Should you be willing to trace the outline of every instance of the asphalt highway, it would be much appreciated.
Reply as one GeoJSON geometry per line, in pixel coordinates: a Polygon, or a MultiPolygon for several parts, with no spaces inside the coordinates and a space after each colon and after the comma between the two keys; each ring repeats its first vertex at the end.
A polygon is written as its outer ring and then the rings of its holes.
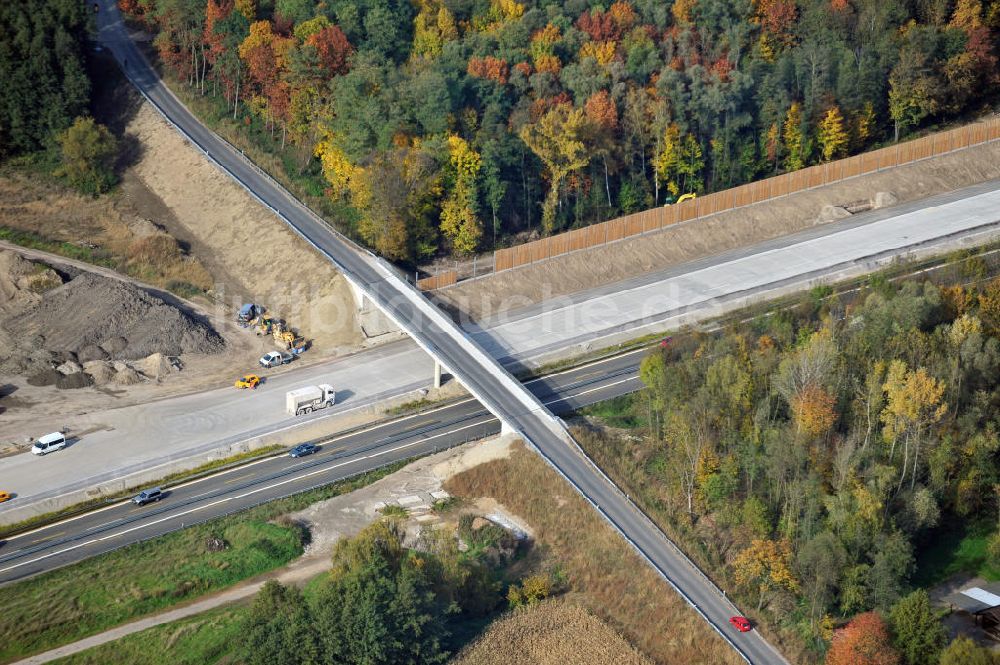
{"type": "MultiPolygon", "coordinates": [[[[141,507],[126,501],[118,503],[14,537],[0,544],[0,584],[8,583],[207,520],[347,478],[378,467],[441,450],[499,433],[500,423],[474,399],[468,398],[453,404],[322,441],[319,453],[303,458],[271,457],[170,488],[162,502],[141,507]]],[[[560,414],[640,388],[637,369],[645,350],[639,350],[539,379],[525,384],[550,408],[560,414]]]]}
{"type": "Polygon", "coordinates": [[[756,631],[734,638],[727,619],[737,610],[630,501],[580,449],[549,410],[438,309],[406,283],[387,264],[351,244],[198,121],[166,88],[129,38],[114,0],[102,0],[97,22],[99,38],[121,64],[127,76],[160,111],[198,147],[326,257],[425,350],[443,364],[504,426],[519,434],[607,519],[739,654],[752,663],[784,663],[777,651],[756,631]]]}

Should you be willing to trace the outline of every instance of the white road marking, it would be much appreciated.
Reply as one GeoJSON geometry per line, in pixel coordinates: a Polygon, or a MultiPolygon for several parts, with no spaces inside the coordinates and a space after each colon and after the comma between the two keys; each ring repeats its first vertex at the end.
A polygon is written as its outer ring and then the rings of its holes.
{"type": "Polygon", "coordinates": [[[558,397],[544,403],[547,405],[588,394],[634,380],[639,380],[639,376],[630,376],[615,382],[575,393],[564,397],[558,397]]]}
{"type": "MultiPolygon", "coordinates": [[[[197,507],[183,513],[171,515],[156,521],[144,523],[125,531],[99,538],[1,569],[1,573],[104,540],[121,536],[132,531],[191,513],[233,499],[239,499],[256,493],[341,467],[365,459],[370,459],[408,448],[423,442],[481,425],[485,423],[475,423],[373,454],[363,457],[350,459],[335,465],[289,479],[233,497],[225,498],[210,504],[197,507]]],[[[71,522],[125,504],[129,500],[123,500],[108,506],[10,537],[7,542],[35,533],[71,522]]],[[[624,357],[632,354],[647,352],[647,348],[643,347],[611,358],[600,359],[593,362],[525,382],[526,385],[624,357]]],[[[268,457],[174,486],[169,489],[175,490],[252,466],[276,459],[276,457],[268,457]]],[[[546,405],[598,391],[637,379],[636,375],[618,381],[579,392],[569,396],[556,398],[544,403],[546,405]]],[[[390,422],[394,424],[473,401],[476,399],[472,397],[400,418],[390,422]]],[[[328,439],[328,443],[383,427],[388,423],[380,423],[367,428],[328,439]]],[[[188,498],[195,499],[211,493],[217,490],[211,490],[188,498]]],[[[88,532],[108,525],[104,524],[88,528],[88,532]]]]}
{"type": "Polygon", "coordinates": [[[355,457],[337,464],[302,475],[296,476],[265,487],[258,488],[232,498],[240,499],[250,495],[318,474],[330,471],[337,468],[364,460],[382,456],[417,445],[436,438],[474,427],[480,426],[485,423],[475,423],[463,427],[429,437],[424,437],[418,440],[389,449],[381,451],[362,457],[355,457]]]}
{"type": "Polygon", "coordinates": [[[169,515],[154,521],[144,522],[131,528],[75,545],[0,569],[2,573],[74,550],[95,543],[123,536],[134,531],[145,528],[229,501],[244,498],[250,495],[335,469],[352,463],[385,455],[414,446],[432,439],[482,425],[484,423],[475,423],[466,426],[430,437],[425,437],[415,441],[362,457],[350,459],[332,466],[323,468],[304,475],[299,475],[268,486],[256,489],[234,497],[226,497],[205,505],[195,507],[183,512],[169,515]]]}

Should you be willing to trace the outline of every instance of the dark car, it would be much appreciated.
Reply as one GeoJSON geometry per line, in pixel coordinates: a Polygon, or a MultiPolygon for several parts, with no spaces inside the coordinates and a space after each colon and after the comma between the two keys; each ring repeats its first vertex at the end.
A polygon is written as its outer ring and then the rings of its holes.
{"type": "Polygon", "coordinates": [[[152,502],[157,502],[162,498],[163,494],[162,490],[159,488],[152,488],[141,491],[139,494],[132,498],[132,502],[137,505],[142,506],[152,502]]]}
{"type": "Polygon", "coordinates": [[[746,617],[740,616],[732,616],[729,620],[732,625],[740,632],[749,632],[752,627],[750,621],[746,617]]]}
{"type": "Polygon", "coordinates": [[[319,446],[309,443],[301,444],[293,448],[289,452],[289,456],[297,458],[313,454],[319,450],[319,446]]]}

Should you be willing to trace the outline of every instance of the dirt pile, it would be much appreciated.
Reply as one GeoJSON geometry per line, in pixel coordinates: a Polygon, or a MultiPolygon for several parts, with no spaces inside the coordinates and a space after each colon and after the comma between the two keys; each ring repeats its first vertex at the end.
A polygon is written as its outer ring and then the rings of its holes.
{"type": "Polygon", "coordinates": [[[32,262],[5,260],[9,271],[0,271],[0,289],[13,295],[3,301],[7,306],[0,330],[0,373],[27,374],[34,384],[74,387],[112,381],[126,386],[143,380],[145,374],[155,378],[171,369],[168,357],[188,353],[217,353],[224,349],[225,341],[209,324],[191,313],[144,290],[133,284],[91,273],[83,273],[58,286],[44,291],[32,290],[24,275],[43,275],[47,281],[52,270],[32,268],[32,262]],[[120,361],[143,360],[134,367],[120,361]],[[65,381],[52,374],[56,368],[65,381]]]}
{"type": "Polygon", "coordinates": [[[64,281],[57,273],[47,266],[26,260],[15,252],[0,249],[0,312],[8,312],[40,301],[44,292],[61,285],[64,281]]]}
{"type": "Polygon", "coordinates": [[[46,293],[42,300],[7,320],[4,329],[19,336],[41,336],[47,349],[75,354],[96,344],[115,359],[137,359],[157,352],[172,355],[188,352],[209,353],[223,349],[224,341],[213,329],[177,308],[131,284],[93,274],[82,274],[64,285],[46,293]]]}

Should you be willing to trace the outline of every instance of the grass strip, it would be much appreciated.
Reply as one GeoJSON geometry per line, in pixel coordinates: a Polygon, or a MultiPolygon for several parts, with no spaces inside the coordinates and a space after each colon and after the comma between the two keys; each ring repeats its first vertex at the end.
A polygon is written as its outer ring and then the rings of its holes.
{"type": "Polygon", "coordinates": [[[320,501],[359,489],[401,468],[406,462],[399,462],[343,481],[267,503],[113,551],[23,581],[0,588],[0,636],[0,662],[9,662],[70,643],[142,616],[152,614],[230,586],[283,565],[300,556],[309,535],[294,523],[277,518],[320,501]]]}
{"type": "Polygon", "coordinates": [[[189,470],[172,473],[159,480],[143,483],[118,492],[71,505],[58,510],[31,517],[16,523],[0,527],[0,538],[5,538],[52,523],[64,518],[97,509],[131,496],[144,487],[173,485],[207,475],[212,472],[272,455],[278,451],[288,450],[285,446],[272,445],[211,461],[189,470]]]}
{"type": "Polygon", "coordinates": [[[129,665],[159,662],[175,665],[202,665],[206,663],[229,662],[224,658],[231,657],[240,641],[241,623],[246,611],[246,605],[237,605],[207,612],[193,617],[154,627],[55,661],[59,665],[129,665]]]}
{"type": "Polygon", "coordinates": [[[0,225],[0,239],[22,247],[46,252],[68,258],[116,270],[120,267],[119,263],[102,250],[72,243],[53,240],[34,232],[20,230],[0,225]]]}

